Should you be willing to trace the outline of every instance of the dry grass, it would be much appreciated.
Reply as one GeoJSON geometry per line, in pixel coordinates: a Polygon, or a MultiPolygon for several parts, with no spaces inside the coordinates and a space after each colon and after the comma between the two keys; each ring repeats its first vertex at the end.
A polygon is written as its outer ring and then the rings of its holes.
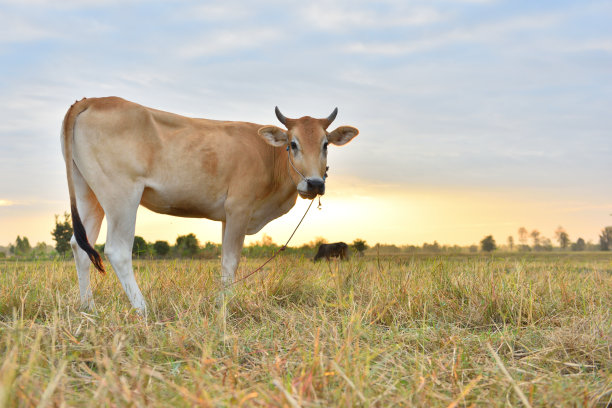
{"type": "MultiPolygon", "coordinates": [[[[96,315],[79,311],[75,268],[72,262],[0,263],[0,406],[62,405],[73,406],[454,406],[517,406],[525,403],[535,406],[607,406],[612,400],[612,255],[595,254],[578,256],[512,257],[441,257],[369,258],[320,264],[285,256],[235,290],[225,309],[217,306],[218,261],[137,261],[137,277],[151,310],[146,320],[129,310],[127,300],[114,274],[94,278],[94,294],[98,307],[96,315]]],[[[244,271],[257,265],[249,259],[240,269],[244,271]]]]}

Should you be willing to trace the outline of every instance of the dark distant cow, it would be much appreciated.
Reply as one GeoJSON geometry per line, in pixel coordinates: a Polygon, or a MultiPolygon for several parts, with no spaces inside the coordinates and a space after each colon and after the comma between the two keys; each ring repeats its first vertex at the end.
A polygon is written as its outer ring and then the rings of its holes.
{"type": "Polygon", "coordinates": [[[348,259],[348,245],[343,242],[336,242],[338,243],[326,244],[321,244],[318,249],[318,251],[313,260],[315,262],[324,257],[328,262],[331,257],[339,258],[342,260],[348,259]]]}

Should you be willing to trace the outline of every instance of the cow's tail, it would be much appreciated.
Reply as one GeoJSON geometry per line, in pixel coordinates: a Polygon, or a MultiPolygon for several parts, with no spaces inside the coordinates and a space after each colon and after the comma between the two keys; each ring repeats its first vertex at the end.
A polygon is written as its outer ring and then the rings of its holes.
{"type": "Polygon", "coordinates": [[[79,114],[86,110],[89,106],[89,102],[85,99],[75,102],[69,109],[64,118],[61,137],[64,157],[66,165],[67,178],[70,200],[71,214],[74,236],[79,247],[85,251],[93,264],[101,273],[105,273],[105,269],[100,255],[91,245],[88,240],[87,235],[78,211],[74,186],[73,171],[75,165],[73,159],[73,147],[75,122],[79,114]]]}

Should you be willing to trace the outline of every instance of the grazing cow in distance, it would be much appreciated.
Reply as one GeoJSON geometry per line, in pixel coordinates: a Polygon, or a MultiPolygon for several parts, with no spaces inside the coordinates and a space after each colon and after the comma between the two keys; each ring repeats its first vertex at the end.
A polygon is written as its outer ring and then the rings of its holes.
{"type": "Polygon", "coordinates": [[[137,211],[140,205],[158,213],[184,217],[205,218],[222,222],[222,281],[225,288],[233,282],[246,234],[255,234],[270,221],[288,212],[294,206],[298,195],[308,200],[324,194],[328,144],[345,145],[359,133],[355,127],[343,126],[327,131],[337,114],[337,108],[327,118],[319,119],[306,116],[298,119],[287,118],[276,108],[276,116],[287,129],[250,123],[190,118],[149,108],[116,97],[86,98],[70,106],[63,121],[61,141],[66,167],[74,233],[71,242],[77,269],[82,306],[93,308],[94,304],[90,283],[90,262],[103,273],[104,268],[101,258],[93,246],[98,236],[103,218],[107,217],[108,228],[105,252],[133,307],[142,313],[146,312],[146,304],[133,273],[131,251],[134,238],[137,211]]]}
{"type": "Polygon", "coordinates": [[[343,242],[336,242],[338,243],[326,244],[320,244],[318,251],[313,260],[315,262],[324,257],[328,262],[331,257],[338,257],[342,260],[348,259],[348,245],[343,242]]]}

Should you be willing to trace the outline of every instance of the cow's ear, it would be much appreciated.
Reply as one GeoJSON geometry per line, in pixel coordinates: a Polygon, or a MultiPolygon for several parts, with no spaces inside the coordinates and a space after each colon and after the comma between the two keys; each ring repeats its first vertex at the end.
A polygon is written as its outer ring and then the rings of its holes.
{"type": "Polygon", "coordinates": [[[284,146],[288,144],[288,137],[286,132],[280,128],[273,126],[266,126],[259,129],[258,132],[259,136],[263,138],[267,143],[273,146],[278,147],[284,146]]]}
{"type": "Polygon", "coordinates": [[[359,134],[358,129],[350,126],[341,126],[328,134],[327,138],[330,143],[340,146],[345,144],[352,140],[356,136],[359,134]]]}

